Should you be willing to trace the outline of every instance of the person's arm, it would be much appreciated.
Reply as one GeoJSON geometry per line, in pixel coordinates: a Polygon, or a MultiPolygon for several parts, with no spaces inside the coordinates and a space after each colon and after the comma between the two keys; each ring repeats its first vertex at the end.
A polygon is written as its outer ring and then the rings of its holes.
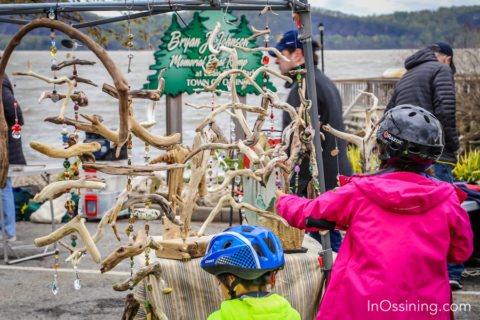
{"type": "Polygon", "coordinates": [[[443,126],[445,137],[445,146],[452,152],[456,152],[459,148],[458,134],[456,124],[456,103],[454,79],[450,67],[442,65],[438,70],[434,76],[432,84],[433,94],[433,112],[443,126]]]}
{"type": "Polygon", "coordinates": [[[450,245],[447,256],[447,261],[451,263],[464,263],[471,255],[473,251],[473,233],[468,214],[465,210],[461,209],[458,214],[455,225],[450,232],[451,241],[450,239],[450,245]]]}
{"type": "Polygon", "coordinates": [[[301,198],[295,195],[285,195],[281,193],[276,193],[279,198],[276,207],[278,214],[286,219],[290,225],[300,229],[306,229],[305,224],[306,217],[311,217],[317,219],[322,219],[330,221],[335,221],[338,226],[342,228],[347,228],[350,224],[351,218],[355,211],[354,190],[355,186],[349,184],[336,190],[329,191],[314,199],[309,199],[301,198]]]}

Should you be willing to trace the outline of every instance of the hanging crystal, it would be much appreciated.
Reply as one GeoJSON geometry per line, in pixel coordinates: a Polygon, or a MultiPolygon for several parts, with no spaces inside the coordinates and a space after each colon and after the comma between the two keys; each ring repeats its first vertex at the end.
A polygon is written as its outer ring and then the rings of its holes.
{"type": "Polygon", "coordinates": [[[78,269],[77,265],[74,265],[73,267],[75,276],[74,281],[74,287],[76,290],[80,290],[82,287],[82,285],[79,278],[78,269]]]}
{"type": "Polygon", "coordinates": [[[50,9],[48,13],[48,18],[52,20],[53,20],[57,17],[56,16],[54,9],[50,9]]]}
{"type": "Polygon", "coordinates": [[[21,137],[21,127],[18,122],[17,110],[18,108],[17,100],[15,98],[14,102],[15,120],[15,124],[11,127],[12,133],[12,137],[15,139],[20,139],[21,137]]]}
{"type": "Polygon", "coordinates": [[[144,156],[144,161],[146,165],[148,165],[150,160],[149,151],[149,145],[146,141],[145,143],[144,156]]]}
{"type": "Polygon", "coordinates": [[[54,280],[52,286],[52,293],[56,296],[59,290],[58,283],[58,268],[59,254],[59,250],[57,249],[55,249],[55,256],[54,275],[54,280]]]}
{"type": "Polygon", "coordinates": [[[17,123],[16,123],[12,126],[11,131],[12,129],[12,137],[15,139],[20,139],[21,137],[21,132],[20,134],[21,129],[20,125],[17,123]]]}

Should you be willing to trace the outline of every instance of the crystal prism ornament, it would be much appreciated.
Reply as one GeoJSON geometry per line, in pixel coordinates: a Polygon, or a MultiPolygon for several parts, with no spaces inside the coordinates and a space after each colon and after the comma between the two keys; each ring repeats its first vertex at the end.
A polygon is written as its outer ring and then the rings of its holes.
{"type": "Polygon", "coordinates": [[[52,287],[52,293],[55,295],[57,295],[58,291],[59,291],[56,278],[55,277],[52,287]]]}
{"type": "Polygon", "coordinates": [[[74,286],[74,287],[76,290],[80,290],[82,287],[79,277],[78,273],[78,269],[76,265],[73,266],[75,275],[74,286]]]}
{"type": "Polygon", "coordinates": [[[21,138],[21,134],[20,131],[12,131],[12,137],[15,139],[19,139],[21,138]]]}
{"type": "Polygon", "coordinates": [[[79,279],[75,279],[74,282],[74,287],[76,290],[80,290],[82,287],[81,283],[79,279]]]}

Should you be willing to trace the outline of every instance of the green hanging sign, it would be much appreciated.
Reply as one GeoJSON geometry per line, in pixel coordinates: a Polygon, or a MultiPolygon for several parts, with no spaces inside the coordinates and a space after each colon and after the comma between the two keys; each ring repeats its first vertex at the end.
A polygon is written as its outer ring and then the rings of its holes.
{"type": "MultiPolygon", "coordinates": [[[[231,58],[226,52],[218,56],[212,54],[209,49],[207,41],[217,22],[221,22],[221,29],[214,44],[216,47],[222,45],[228,47],[238,46],[250,48],[256,48],[256,39],[247,39],[253,34],[244,15],[243,14],[238,25],[236,23],[238,19],[229,12],[225,13],[220,11],[205,11],[201,13],[195,12],[192,20],[185,28],[181,27],[177,20],[177,16],[173,13],[171,24],[165,32],[158,50],[154,54],[156,63],[148,68],[157,72],[147,77],[148,83],[144,84],[143,89],[156,89],[158,85],[158,77],[162,69],[167,69],[163,75],[165,82],[164,94],[175,96],[181,93],[193,94],[195,89],[200,89],[213,83],[222,72],[231,68],[231,58]],[[207,75],[202,69],[214,58],[218,59],[218,68],[213,74],[207,75]]],[[[239,67],[250,75],[262,65],[263,52],[246,53],[237,49],[239,67]]],[[[237,91],[240,95],[253,94],[260,94],[252,85],[248,85],[244,90],[241,89],[244,76],[238,75],[236,85],[237,91]]],[[[216,89],[227,91],[230,80],[227,76],[216,89]]],[[[263,88],[263,72],[254,81],[263,88]]],[[[275,92],[275,88],[269,80],[267,73],[267,88],[275,92]]]]}

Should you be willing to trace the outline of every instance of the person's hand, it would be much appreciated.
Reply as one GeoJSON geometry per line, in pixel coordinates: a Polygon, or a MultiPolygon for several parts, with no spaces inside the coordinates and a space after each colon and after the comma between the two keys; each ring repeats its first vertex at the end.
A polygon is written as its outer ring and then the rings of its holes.
{"type": "Polygon", "coordinates": [[[287,195],[282,191],[280,190],[276,190],[275,194],[278,200],[280,197],[287,195]]]}

